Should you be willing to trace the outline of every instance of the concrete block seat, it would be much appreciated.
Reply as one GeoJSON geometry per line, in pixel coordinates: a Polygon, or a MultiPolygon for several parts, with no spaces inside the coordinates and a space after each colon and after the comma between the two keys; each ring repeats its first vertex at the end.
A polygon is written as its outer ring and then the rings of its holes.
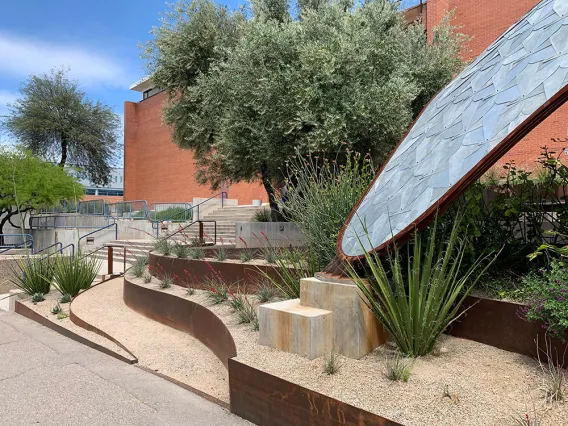
{"type": "Polygon", "coordinates": [[[305,278],[300,281],[300,299],[295,299],[263,305],[259,309],[260,340],[261,344],[314,359],[329,353],[332,349],[347,357],[359,359],[388,340],[388,334],[364,303],[357,285],[350,280],[328,281],[316,278],[305,278]]]}

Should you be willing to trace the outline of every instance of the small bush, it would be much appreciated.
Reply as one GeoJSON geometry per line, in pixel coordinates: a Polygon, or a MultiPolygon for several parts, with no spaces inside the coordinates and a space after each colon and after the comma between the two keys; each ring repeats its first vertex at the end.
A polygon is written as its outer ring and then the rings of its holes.
{"type": "Polygon", "coordinates": [[[316,265],[311,256],[310,251],[302,252],[298,250],[287,249],[278,251],[277,264],[278,268],[275,269],[276,277],[271,276],[259,268],[259,272],[263,275],[265,279],[273,285],[287,299],[300,298],[300,279],[314,276],[317,271],[316,265]]]}
{"type": "Polygon", "coordinates": [[[43,293],[34,293],[31,299],[34,304],[36,304],[45,300],[44,295],[43,293]]]}
{"type": "Polygon", "coordinates": [[[206,282],[209,288],[206,291],[207,298],[214,304],[219,304],[224,302],[229,299],[229,295],[228,288],[224,282],[216,278],[206,278],[206,282]]]}
{"type": "Polygon", "coordinates": [[[530,321],[541,320],[551,335],[565,341],[565,333],[568,328],[568,269],[562,261],[553,260],[548,270],[541,269],[537,272],[528,274],[523,280],[524,291],[528,294],[528,307],[520,309],[520,314],[530,321]]]}
{"type": "Polygon", "coordinates": [[[186,294],[189,296],[191,296],[195,294],[195,289],[192,287],[188,287],[187,290],[186,294]]]}
{"type": "Polygon", "coordinates": [[[324,372],[329,375],[331,375],[336,374],[339,370],[341,366],[338,361],[338,356],[336,351],[332,350],[329,354],[325,356],[324,361],[324,372]]]}
{"type": "Polygon", "coordinates": [[[232,308],[234,312],[237,312],[241,310],[245,304],[244,295],[238,291],[236,292],[238,293],[233,293],[232,291],[228,290],[229,295],[229,299],[228,299],[230,307],[232,308]]]}
{"type": "Polygon", "coordinates": [[[201,247],[191,247],[193,248],[189,249],[189,256],[191,259],[200,260],[205,258],[205,250],[201,247]]]}
{"type": "Polygon", "coordinates": [[[228,249],[225,248],[221,246],[216,250],[214,254],[214,258],[218,261],[225,261],[228,257],[229,256],[228,249]]]}
{"type": "Polygon", "coordinates": [[[33,295],[37,293],[45,294],[49,293],[51,284],[53,277],[53,267],[51,259],[46,259],[42,260],[36,259],[24,258],[18,262],[16,267],[12,269],[12,277],[10,281],[28,295],[33,295]]]}
{"type": "Polygon", "coordinates": [[[147,284],[151,282],[152,280],[152,275],[147,272],[146,271],[143,275],[143,279],[145,284],[147,284]]]}
{"type": "Polygon", "coordinates": [[[129,271],[132,276],[139,278],[143,276],[147,263],[148,265],[148,257],[146,256],[138,256],[140,257],[136,257],[129,271]]]}
{"type": "Polygon", "coordinates": [[[254,257],[254,251],[250,249],[246,248],[241,250],[239,258],[240,258],[241,262],[245,263],[246,262],[250,262],[254,257]]]}
{"type": "Polygon", "coordinates": [[[56,315],[62,312],[62,309],[59,303],[58,303],[51,309],[51,313],[55,315],[56,315]]]}
{"type": "Polygon", "coordinates": [[[161,278],[160,287],[162,289],[166,289],[171,287],[174,282],[174,276],[171,275],[167,273],[164,273],[161,278]]]}
{"type": "Polygon", "coordinates": [[[258,289],[255,295],[261,304],[269,302],[276,297],[276,290],[273,286],[266,282],[262,282],[258,287],[258,289]]]}
{"type": "Polygon", "coordinates": [[[54,263],[54,282],[53,284],[62,295],[66,294],[75,297],[81,290],[88,289],[91,285],[96,277],[100,267],[101,262],[94,258],[87,256],[82,258],[65,256],[56,256],[54,263]]]}
{"type": "Polygon", "coordinates": [[[154,242],[153,249],[153,250],[166,256],[169,256],[171,252],[171,245],[169,241],[165,238],[161,237],[163,238],[159,238],[154,242]]]}
{"type": "Polygon", "coordinates": [[[263,210],[259,210],[254,213],[253,221],[256,222],[270,222],[272,221],[271,210],[269,209],[261,209],[263,210]]]}
{"type": "MultiPolygon", "coordinates": [[[[538,348],[538,339],[537,342],[537,354],[539,365],[544,375],[543,388],[548,402],[559,402],[564,400],[565,375],[565,371],[560,361],[564,359],[565,352],[560,358],[558,353],[554,354],[552,350],[552,345],[549,338],[545,342],[546,350],[544,355],[547,357],[545,362],[541,360],[540,352],[544,352],[538,348]]],[[[567,346],[564,352],[568,349],[568,346],[567,346]]]]}
{"type": "Polygon", "coordinates": [[[409,379],[413,364],[413,360],[408,358],[403,357],[400,353],[396,352],[395,353],[386,357],[384,362],[385,366],[385,375],[389,380],[396,381],[400,381],[407,382],[409,379]]]}
{"type": "Polygon", "coordinates": [[[181,243],[177,243],[173,245],[172,250],[173,254],[179,258],[188,258],[188,257],[190,253],[190,247],[185,244],[181,243]]]}
{"type": "Polygon", "coordinates": [[[261,246],[261,250],[263,257],[267,262],[267,263],[272,264],[276,263],[278,258],[279,252],[278,248],[272,246],[269,239],[265,233],[261,231],[261,237],[258,236],[253,232],[254,237],[259,241],[261,246]]]}
{"type": "Polygon", "coordinates": [[[59,303],[66,304],[66,303],[70,303],[72,299],[72,296],[68,294],[62,294],[59,300],[59,303]]]}

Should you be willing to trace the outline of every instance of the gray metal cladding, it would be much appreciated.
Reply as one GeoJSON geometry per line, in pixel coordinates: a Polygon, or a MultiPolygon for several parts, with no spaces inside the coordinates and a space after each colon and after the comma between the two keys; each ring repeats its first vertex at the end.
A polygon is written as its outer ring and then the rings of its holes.
{"type": "Polygon", "coordinates": [[[382,245],[413,223],[442,197],[494,148],[536,110],[568,84],[568,0],[543,0],[518,22],[503,34],[431,101],[389,160],[346,226],[341,240],[341,249],[346,256],[359,256],[382,245]]]}

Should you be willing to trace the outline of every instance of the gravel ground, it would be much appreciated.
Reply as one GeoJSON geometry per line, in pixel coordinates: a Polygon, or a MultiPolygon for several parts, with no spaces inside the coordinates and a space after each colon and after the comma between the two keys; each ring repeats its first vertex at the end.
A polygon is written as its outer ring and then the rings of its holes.
{"type": "Polygon", "coordinates": [[[229,402],[228,373],[224,366],[209,349],[196,339],[187,334],[149,319],[135,312],[126,306],[123,301],[123,278],[118,278],[98,285],[73,301],[73,312],[82,319],[104,331],[127,347],[138,359],[139,364],[171,377],[223,401],[229,402]]]}
{"type": "Polygon", "coordinates": [[[57,316],[51,313],[52,308],[56,306],[61,294],[53,290],[45,296],[45,300],[34,305],[28,295],[25,299],[20,299],[20,302],[32,309],[36,312],[53,322],[71,331],[80,336],[85,338],[131,360],[133,357],[113,342],[95,333],[78,326],[71,321],[69,317],[69,303],[65,304],[60,304],[61,309],[68,317],[59,320],[57,316]]]}
{"type": "Polygon", "coordinates": [[[561,403],[545,404],[543,385],[543,375],[537,362],[529,357],[505,351],[483,344],[450,336],[443,336],[435,355],[420,358],[414,361],[409,382],[392,382],[385,377],[385,359],[392,355],[392,347],[385,345],[359,360],[355,360],[339,356],[340,370],[334,375],[329,376],[323,372],[324,359],[320,358],[310,361],[305,358],[258,345],[258,332],[252,331],[250,325],[238,324],[230,307],[225,304],[213,305],[207,298],[205,291],[196,290],[194,295],[188,297],[186,289],[175,285],[169,289],[161,290],[155,277],[150,284],[144,284],[142,280],[129,278],[138,284],[190,299],[206,306],[221,318],[232,334],[237,348],[237,360],[269,373],[409,426],[436,425],[440,426],[473,425],[516,425],[514,417],[529,415],[533,426],[535,411],[541,420],[540,426],[556,426],[568,424],[568,404],[561,403]]]}

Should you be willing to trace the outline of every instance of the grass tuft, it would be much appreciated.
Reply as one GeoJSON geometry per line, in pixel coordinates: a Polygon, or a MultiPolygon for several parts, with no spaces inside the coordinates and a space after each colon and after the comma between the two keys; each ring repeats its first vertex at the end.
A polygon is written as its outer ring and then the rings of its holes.
{"type": "Polygon", "coordinates": [[[338,360],[338,355],[336,351],[332,350],[329,354],[325,356],[324,361],[324,372],[328,375],[333,375],[337,373],[341,367],[338,360]]]}
{"type": "Polygon", "coordinates": [[[34,293],[31,299],[34,304],[36,304],[45,300],[44,295],[43,293],[34,293]]]}
{"type": "Polygon", "coordinates": [[[51,309],[51,313],[55,315],[56,315],[62,312],[62,309],[59,303],[59,302],[51,309]]]}
{"type": "Polygon", "coordinates": [[[403,357],[398,351],[391,355],[387,355],[384,362],[385,368],[385,376],[390,380],[395,381],[399,381],[408,382],[411,372],[413,364],[413,360],[408,358],[403,357]]]}

